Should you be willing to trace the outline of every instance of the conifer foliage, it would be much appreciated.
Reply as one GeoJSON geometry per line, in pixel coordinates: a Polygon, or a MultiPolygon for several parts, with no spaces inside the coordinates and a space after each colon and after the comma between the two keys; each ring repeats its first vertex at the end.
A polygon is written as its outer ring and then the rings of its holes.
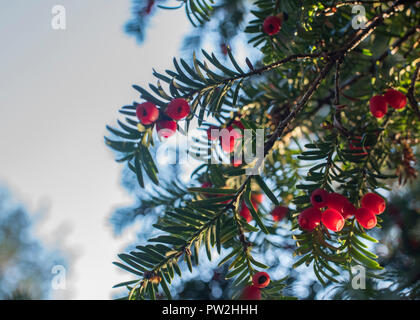
{"type": "MultiPolygon", "coordinates": [[[[286,281],[271,274],[269,266],[255,258],[263,249],[255,237],[268,238],[278,234],[278,228],[287,228],[296,245],[294,267],[305,265],[312,268],[321,285],[338,282],[338,275],[351,271],[353,266],[365,266],[368,277],[377,277],[382,268],[367,242],[376,243],[376,239],[369,233],[380,228],[386,204],[385,194],[393,185],[406,183],[417,176],[412,157],[407,160],[407,150],[415,147],[409,143],[418,140],[420,133],[420,115],[417,98],[419,92],[418,1],[376,1],[242,0],[242,5],[249,20],[236,31],[248,36],[249,50],[260,51],[261,61],[239,60],[228,45],[224,56],[202,50],[199,54],[173,59],[173,69],[162,72],[152,69],[156,81],[145,88],[133,85],[141,99],[119,109],[125,120],[118,120],[119,128],[107,127],[111,134],[104,140],[118,155],[117,161],[125,164],[137,178],[139,186],[152,185],[158,190],[165,190],[169,196],[155,197],[150,204],[163,210],[154,226],[160,233],[131,252],[120,254],[116,265],[135,276],[133,280],[115,286],[128,288],[128,299],[155,299],[164,295],[171,299],[171,283],[186,272],[184,266],[191,272],[198,264],[201,253],[213,260],[216,252],[220,255],[219,265],[228,264],[227,280],[231,278],[232,298],[273,299],[287,298],[282,293],[286,281]],[[251,163],[214,164],[206,160],[194,171],[188,186],[162,184],[153,149],[164,137],[171,139],[174,131],[186,134],[196,126],[203,131],[203,138],[196,141],[209,160],[213,146],[220,143],[227,154],[236,146],[223,147],[223,143],[209,134],[214,129],[238,130],[232,141],[241,140],[243,130],[264,129],[264,157],[251,163]],[[356,14],[351,11],[354,5],[364,6],[365,14],[364,28],[355,27],[356,14]],[[246,169],[260,166],[261,170],[250,175],[246,169]],[[160,135],[162,127],[172,130],[172,134],[160,135]],[[259,194],[264,194],[263,206],[259,194]]],[[[185,9],[187,17],[196,28],[204,28],[223,10],[231,10],[226,1],[198,0],[150,1],[143,10],[185,9]]],[[[252,135],[252,143],[258,143],[256,135],[252,135]]],[[[197,144],[189,150],[194,154],[197,144]]]]}

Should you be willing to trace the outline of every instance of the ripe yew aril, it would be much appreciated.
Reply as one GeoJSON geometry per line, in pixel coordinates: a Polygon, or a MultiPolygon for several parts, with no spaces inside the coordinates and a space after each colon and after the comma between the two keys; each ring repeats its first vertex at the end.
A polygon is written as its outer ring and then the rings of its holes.
{"type": "MultiPolygon", "coordinates": [[[[207,181],[205,182],[203,182],[201,186],[201,188],[210,188],[212,187],[212,183],[207,181]]],[[[204,193],[203,196],[205,196],[207,198],[212,196],[212,194],[204,193]]]]}
{"type": "Polygon", "coordinates": [[[188,102],[184,99],[180,98],[176,98],[169,103],[166,109],[166,113],[168,116],[174,120],[179,120],[183,119],[187,116],[188,116],[190,112],[190,108],[188,102]]]}
{"type": "Polygon", "coordinates": [[[137,117],[143,125],[148,125],[153,123],[158,119],[159,115],[159,110],[156,106],[156,105],[150,102],[143,102],[145,103],[138,104],[136,108],[136,113],[137,117]]]}
{"type": "Polygon", "coordinates": [[[394,89],[389,89],[385,92],[384,97],[386,101],[392,108],[397,109],[401,109],[405,107],[407,102],[407,97],[401,92],[394,89]]]}
{"type": "Polygon", "coordinates": [[[261,204],[263,202],[264,198],[264,194],[262,193],[252,193],[251,198],[251,200],[257,204],[261,204]]]}
{"type": "Polygon", "coordinates": [[[243,291],[241,297],[242,300],[260,300],[261,298],[261,292],[259,288],[254,286],[246,286],[243,291]]]}
{"type": "Polygon", "coordinates": [[[343,207],[342,210],[342,212],[340,212],[344,219],[348,219],[354,216],[355,213],[357,209],[356,208],[352,203],[348,201],[343,207]]]}
{"type": "Polygon", "coordinates": [[[341,214],[343,213],[343,210],[345,206],[349,203],[349,200],[344,196],[338,193],[330,193],[327,198],[326,205],[329,209],[333,209],[337,211],[341,214]]]}
{"type": "Polygon", "coordinates": [[[361,206],[370,210],[375,214],[379,215],[382,214],[385,210],[386,206],[386,202],[385,201],[382,197],[375,193],[367,193],[362,197],[361,202],[361,206]]]}
{"type": "Polygon", "coordinates": [[[370,105],[370,111],[373,116],[377,118],[381,118],[386,114],[387,110],[387,103],[384,97],[380,95],[376,95],[371,98],[369,103],[370,105]]]}
{"type": "Polygon", "coordinates": [[[271,215],[274,221],[279,221],[285,218],[289,210],[289,208],[284,206],[277,206],[271,211],[271,215]]]}
{"type": "MultiPolygon", "coordinates": [[[[241,208],[239,213],[240,215],[241,216],[246,219],[248,223],[253,219],[252,215],[250,211],[246,205],[244,201],[242,201],[241,204],[241,208]]],[[[251,197],[251,202],[256,212],[257,210],[258,212],[259,203],[252,199],[252,195],[251,197]]]]}
{"type": "Polygon", "coordinates": [[[245,128],[241,121],[237,120],[234,120],[232,123],[232,127],[236,129],[245,130],[245,128]]]}
{"type": "Polygon", "coordinates": [[[311,194],[310,201],[311,199],[311,204],[316,208],[321,208],[326,206],[327,196],[328,198],[328,193],[326,190],[322,189],[315,189],[311,194]]]}
{"type": "Polygon", "coordinates": [[[234,167],[238,167],[242,165],[242,159],[238,158],[240,159],[234,159],[232,160],[232,164],[234,167]]]}
{"type": "Polygon", "coordinates": [[[156,124],[156,130],[159,136],[164,138],[168,138],[174,135],[177,129],[177,124],[175,121],[167,120],[161,120],[163,121],[158,121],[156,124]]]}
{"type": "Polygon", "coordinates": [[[344,219],[342,215],[337,211],[333,209],[326,209],[322,214],[321,220],[324,226],[328,229],[335,232],[341,231],[344,225],[344,219]]]}
{"type": "Polygon", "coordinates": [[[244,164],[244,159],[243,154],[237,154],[231,153],[230,156],[230,160],[231,164],[235,167],[238,167],[244,164]]]}
{"type": "Polygon", "coordinates": [[[242,202],[242,206],[239,212],[240,216],[242,217],[249,223],[253,218],[251,213],[247,206],[243,203],[242,202]]]}
{"type": "Polygon", "coordinates": [[[321,211],[317,208],[311,207],[304,210],[299,214],[298,218],[298,222],[299,224],[302,229],[308,231],[312,231],[317,226],[318,226],[321,221],[321,211]]]}
{"type": "Polygon", "coordinates": [[[212,185],[212,183],[207,181],[205,182],[203,182],[201,186],[201,188],[210,188],[212,185]]]}
{"type": "Polygon", "coordinates": [[[355,217],[359,224],[366,229],[371,229],[375,227],[377,223],[377,219],[375,213],[370,210],[366,208],[362,207],[362,208],[357,209],[355,213],[355,217]]]}
{"type": "Polygon", "coordinates": [[[277,34],[280,30],[281,29],[282,21],[279,17],[275,16],[270,16],[266,17],[263,23],[263,27],[262,27],[264,32],[269,35],[273,35],[277,34]]]}
{"type": "Polygon", "coordinates": [[[242,135],[238,129],[233,127],[234,126],[230,126],[225,129],[220,130],[220,139],[222,150],[227,153],[232,153],[230,152],[234,151],[235,145],[238,140],[242,138],[242,135]]]}
{"type": "Polygon", "coordinates": [[[265,272],[259,272],[255,274],[254,274],[252,278],[253,285],[258,288],[264,288],[268,286],[270,282],[270,276],[265,272]]]}

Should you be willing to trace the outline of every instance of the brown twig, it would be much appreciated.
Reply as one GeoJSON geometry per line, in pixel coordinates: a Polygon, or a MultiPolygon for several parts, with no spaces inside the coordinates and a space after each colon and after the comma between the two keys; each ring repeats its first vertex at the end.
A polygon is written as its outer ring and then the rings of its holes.
{"type": "MultiPolygon", "coordinates": [[[[364,77],[371,73],[373,73],[375,69],[378,62],[383,62],[390,52],[394,52],[399,49],[401,45],[413,35],[419,32],[419,25],[407,31],[405,35],[397,40],[392,44],[391,44],[390,48],[380,55],[378,58],[371,61],[371,64],[368,69],[364,72],[359,73],[342,83],[340,87],[340,94],[350,100],[352,99],[346,96],[343,92],[344,91],[364,77]]],[[[321,109],[324,104],[329,103],[334,96],[335,92],[332,90],[330,90],[329,94],[323,98],[319,98],[317,107],[312,111],[310,115],[314,115],[321,109]]]]}
{"type": "Polygon", "coordinates": [[[419,74],[420,62],[418,63],[417,64],[416,69],[414,72],[412,77],[410,86],[407,93],[407,97],[410,104],[416,114],[420,121],[420,112],[418,107],[418,103],[414,95],[414,92],[415,84],[417,80],[419,74]]]}

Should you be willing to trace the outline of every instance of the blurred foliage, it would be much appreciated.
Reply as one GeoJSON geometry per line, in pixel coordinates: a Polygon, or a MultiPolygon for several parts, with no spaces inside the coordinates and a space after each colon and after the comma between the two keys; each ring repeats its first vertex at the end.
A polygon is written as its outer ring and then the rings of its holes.
{"type": "Polygon", "coordinates": [[[157,0],[153,1],[145,0],[133,0],[132,5],[132,18],[126,25],[126,32],[136,38],[139,43],[143,42],[145,39],[147,28],[150,21],[158,10],[173,9],[180,10],[184,9],[192,25],[200,27],[194,29],[184,40],[184,48],[189,50],[199,48],[206,36],[210,33],[217,38],[214,41],[219,44],[219,50],[225,53],[225,46],[229,44],[238,35],[240,28],[246,17],[246,8],[251,5],[252,1],[234,0],[197,0],[191,1],[157,0]]]}
{"type": "Polygon", "coordinates": [[[50,299],[52,292],[51,282],[53,277],[52,270],[53,266],[58,265],[66,265],[66,261],[62,252],[55,248],[50,248],[46,246],[38,239],[34,236],[34,229],[35,225],[32,216],[23,205],[17,202],[6,188],[2,187],[0,190],[0,299],[14,299],[18,300],[41,299],[50,299]]]}

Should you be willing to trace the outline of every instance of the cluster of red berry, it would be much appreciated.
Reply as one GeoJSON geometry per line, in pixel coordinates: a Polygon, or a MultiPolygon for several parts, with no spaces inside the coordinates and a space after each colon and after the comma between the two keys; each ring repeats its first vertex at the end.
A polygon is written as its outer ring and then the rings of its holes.
{"type": "Polygon", "coordinates": [[[184,99],[180,98],[176,98],[169,103],[165,111],[165,114],[160,115],[160,110],[156,106],[156,105],[150,102],[146,102],[137,105],[136,110],[136,114],[142,125],[150,125],[156,122],[156,131],[160,137],[168,138],[172,136],[176,131],[177,127],[177,122],[175,121],[182,120],[190,114],[190,108],[188,102],[184,99]]]}
{"type": "MultiPolygon", "coordinates": [[[[277,222],[283,219],[287,214],[289,210],[288,207],[282,206],[277,206],[270,213],[274,221],[277,222]]],[[[243,217],[249,223],[253,218],[250,212],[250,211],[243,201],[242,200],[239,213],[241,217],[243,217]]],[[[263,194],[252,194],[251,197],[251,203],[253,204],[254,208],[257,212],[258,206],[263,202],[264,196],[263,194]]]]}
{"type": "MultiPolygon", "coordinates": [[[[253,218],[250,211],[244,202],[242,200],[239,213],[241,217],[242,217],[249,223],[253,218]]],[[[265,195],[261,194],[253,193],[255,194],[251,194],[251,202],[255,210],[257,211],[260,204],[263,202],[264,196],[265,195]]]]}
{"type": "Polygon", "coordinates": [[[321,223],[329,230],[337,232],[343,229],[345,220],[354,216],[360,225],[367,229],[371,229],[375,227],[377,223],[376,215],[383,213],[386,207],[385,200],[380,196],[374,193],[368,193],[364,195],[361,201],[361,208],[356,208],[345,196],[337,193],[329,193],[323,189],[315,189],[311,195],[311,203],[313,206],[302,211],[298,217],[298,223],[303,230],[311,231],[321,223]],[[328,208],[324,211],[321,211],[321,208],[328,208]]]}
{"type": "Polygon", "coordinates": [[[280,31],[282,26],[283,20],[287,20],[287,14],[283,12],[277,15],[274,15],[266,17],[263,23],[262,28],[263,32],[271,36],[276,34],[280,31]]]}
{"type": "Polygon", "coordinates": [[[265,272],[259,272],[253,275],[252,282],[253,284],[244,288],[241,297],[242,300],[260,300],[261,298],[261,289],[266,287],[270,284],[270,279],[269,275],[265,272]]]}
{"type": "Polygon", "coordinates": [[[392,89],[388,89],[384,95],[376,95],[371,98],[369,103],[370,105],[370,111],[373,116],[377,118],[382,118],[386,114],[388,109],[388,105],[395,109],[401,109],[405,107],[407,102],[407,99],[405,95],[399,91],[392,89]]]}

